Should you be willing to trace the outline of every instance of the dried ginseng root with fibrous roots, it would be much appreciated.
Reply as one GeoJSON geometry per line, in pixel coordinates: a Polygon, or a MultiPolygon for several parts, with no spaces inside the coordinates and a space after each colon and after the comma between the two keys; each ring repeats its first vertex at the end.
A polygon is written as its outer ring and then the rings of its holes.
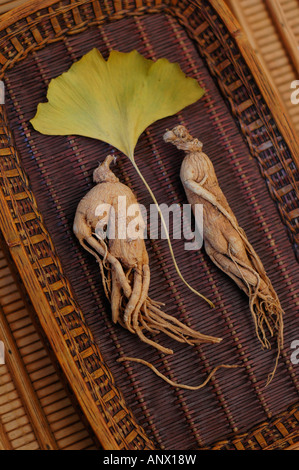
{"type": "Polygon", "coordinates": [[[219,185],[212,162],[202,150],[203,144],[197,139],[192,137],[184,126],[180,125],[164,134],[164,140],[173,144],[179,149],[184,151],[186,155],[181,166],[180,177],[185,190],[188,201],[193,207],[197,204],[203,204],[203,239],[206,252],[215,265],[232,278],[235,282],[249,297],[249,304],[255,326],[257,336],[264,348],[270,349],[269,335],[277,337],[278,352],[273,372],[268,376],[268,384],[273,377],[281,350],[283,346],[283,311],[276,293],[258,255],[248,240],[244,231],[239,225],[219,185]]]}
{"type": "Polygon", "coordinates": [[[111,304],[113,322],[121,325],[132,333],[137,334],[140,339],[168,355],[174,352],[170,349],[145,336],[145,332],[154,334],[162,332],[174,339],[192,345],[206,343],[219,343],[221,339],[199,333],[161,310],[161,304],[149,298],[150,273],[149,262],[143,235],[145,224],[135,196],[128,186],[122,184],[110,169],[110,165],[114,158],[110,155],[94,170],[93,179],[96,184],[83,198],[78,205],[74,221],[73,229],[81,245],[97,259],[99,266],[106,295],[111,304]],[[130,206],[134,215],[128,215],[130,206]],[[140,213],[136,218],[136,211],[140,213]]]}

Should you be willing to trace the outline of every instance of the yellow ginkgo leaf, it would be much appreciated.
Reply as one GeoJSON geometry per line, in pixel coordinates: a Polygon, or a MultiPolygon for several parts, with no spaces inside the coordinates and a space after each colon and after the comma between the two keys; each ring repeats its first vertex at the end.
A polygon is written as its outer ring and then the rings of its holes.
{"type": "MultiPolygon", "coordinates": [[[[189,285],[182,275],[176,262],[165,220],[154,194],[139,169],[134,158],[134,150],[139,137],[144,130],[155,121],[174,114],[201,98],[204,92],[196,80],[188,77],[184,74],[177,63],[171,63],[166,59],[162,58],[155,62],[145,58],[135,50],[129,53],[123,53],[113,50],[106,62],[97,49],[93,49],[70,67],[68,71],[50,82],[47,95],[48,102],[39,104],[35,118],[30,121],[35,129],[41,133],[49,135],[80,135],[97,139],[106,142],[118,149],[129,157],[135,169],[148,190],[157,208],[164,229],[175,268],[181,279],[192,291],[201,297],[204,297],[189,285]]],[[[206,297],[209,305],[213,305],[206,297]]]]}
{"type": "Polygon", "coordinates": [[[202,96],[204,92],[195,79],[187,77],[176,63],[171,63],[165,59],[160,59],[155,62],[145,58],[135,50],[129,53],[123,53],[113,50],[106,62],[97,49],[93,49],[70,67],[68,71],[50,82],[47,95],[48,102],[39,104],[36,115],[31,121],[35,129],[44,134],[53,135],[81,135],[101,140],[110,144],[121,151],[133,160],[135,146],[140,135],[149,125],[158,120],[176,113],[185,107],[195,102],[202,96]]]}

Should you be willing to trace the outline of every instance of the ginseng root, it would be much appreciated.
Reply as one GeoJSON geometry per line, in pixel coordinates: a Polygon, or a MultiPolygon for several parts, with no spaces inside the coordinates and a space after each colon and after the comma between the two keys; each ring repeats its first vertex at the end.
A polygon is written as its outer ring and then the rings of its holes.
{"type": "Polygon", "coordinates": [[[258,255],[248,240],[244,231],[239,225],[219,185],[212,162],[202,151],[203,144],[198,140],[192,137],[184,126],[178,126],[164,134],[164,140],[173,144],[179,149],[183,150],[186,154],[181,167],[180,175],[188,201],[193,207],[197,204],[203,204],[203,233],[204,245],[206,252],[215,265],[233,279],[238,286],[247,294],[257,336],[263,348],[271,349],[269,337],[276,336],[277,340],[278,351],[273,372],[268,376],[268,384],[272,379],[276,370],[280,352],[283,346],[283,311],[276,293],[258,255]]]}
{"type": "Polygon", "coordinates": [[[167,354],[173,354],[172,350],[163,346],[146,336],[145,332],[154,334],[162,332],[179,342],[186,343],[192,345],[206,343],[219,343],[221,339],[199,333],[161,310],[161,304],[150,299],[148,294],[150,282],[150,272],[148,255],[145,246],[143,233],[145,225],[142,217],[141,210],[133,193],[126,185],[122,184],[109,168],[113,158],[110,154],[105,160],[93,173],[93,178],[96,184],[83,198],[78,205],[74,221],[73,230],[82,246],[95,257],[99,265],[105,293],[110,302],[113,322],[121,325],[132,333],[137,334],[140,339],[167,354]],[[135,207],[134,216],[128,216],[128,207],[135,207]],[[133,221],[135,230],[128,228],[133,221]],[[126,211],[122,210],[125,202],[126,211]]]}

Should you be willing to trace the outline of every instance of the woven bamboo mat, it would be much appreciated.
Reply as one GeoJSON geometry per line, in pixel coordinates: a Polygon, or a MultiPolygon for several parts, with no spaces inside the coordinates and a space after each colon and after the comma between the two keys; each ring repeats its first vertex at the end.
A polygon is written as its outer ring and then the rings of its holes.
{"type": "Polygon", "coordinates": [[[296,130],[299,131],[299,105],[292,104],[291,97],[291,92],[295,90],[291,88],[291,83],[296,80],[299,80],[299,2],[296,0],[227,0],[226,2],[236,17],[251,43],[263,65],[264,73],[268,75],[273,86],[277,88],[282,98],[288,112],[290,120],[293,124],[296,130]]]}
{"type": "Polygon", "coordinates": [[[41,338],[41,330],[34,321],[35,314],[20,283],[12,261],[1,238],[0,243],[0,339],[5,343],[5,364],[0,364],[0,450],[26,450],[51,449],[72,450],[94,449],[98,448],[90,431],[82,418],[82,414],[62,379],[54,366],[54,357],[50,358],[48,350],[41,338]]]}
{"type": "Polygon", "coordinates": [[[0,0],[0,14],[2,14],[8,11],[12,10],[12,9],[24,4],[28,0],[0,0]]]}
{"type": "MultiPolygon", "coordinates": [[[[298,266],[289,239],[262,177],[257,163],[251,156],[238,128],[205,65],[183,28],[168,15],[156,14],[144,17],[131,17],[97,28],[92,28],[36,51],[6,73],[7,107],[9,120],[21,158],[47,228],[53,240],[64,269],[87,322],[116,381],[134,415],[158,448],[175,449],[188,449],[206,446],[232,433],[243,432],[277,414],[298,399],[298,372],[290,361],[290,344],[298,335],[298,322],[294,314],[298,309],[298,266]],[[166,241],[147,240],[152,276],[150,297],[166,303],[165,311],[204,333],[223,337],[224,341],[218,346],[192,347],[178,344],[161,335],[160,342],[174,349],[175,355],[170,357],[157,352],[111,322],[109,305],[105,301],[97,266],[93,259],[80,248],[72,232],[73,217],[79,200],[92,186],[92,170],[112,149],[105,144],[81,137],[47,137],[34,132],[29,123],[38,102],[44,100],[49,80],[61,73],[92,47],[98,47],[106,58],[111,48],[126,51],[136,48],[149,58],[167,57],[171,61],[178,61],[185,72],[196,78],[208,90],[204,98],[175,117],[168,118],[151,126],[137,144],[136,159],[160,203],[187,203],[179,178],[179,169],[183,154],[162,142],[162,132],[180,122],[186,124],[192,133],[203,141],[204,149],[213,161],[221,185],[240,223],[258,252],[275,287],[285,310],[285,346],[274,381],[265,389],[265,381],[273,366],[276,351],[263,352],[257,341],[246,297],[210,261],[204,252],[185,252],[182,240],[174,240],[173,245],[178,264],[189,283],[216,303],[214,311],[188,291],[178,278],[171,262],[166,241]],[[171,379],[192,385],[200,384],[213,367],[221,363],[241,365],[238,369],[219,372],[204,389],[197,392],[184,391],[170,387],[141,365],[115,363],[120,354],[139,357],[150,361],[171,379]]],[[[118,158],[115,170],[121,180],[134,190],[140,203],[148,207],[151,201],[128,161],[116,153],[118,158]]]]}

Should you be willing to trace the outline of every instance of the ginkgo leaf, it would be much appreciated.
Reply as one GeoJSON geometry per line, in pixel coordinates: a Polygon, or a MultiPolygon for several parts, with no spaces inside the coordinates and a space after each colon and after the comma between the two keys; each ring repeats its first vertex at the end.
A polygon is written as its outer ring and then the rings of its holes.
{"type": "Polygon", "coordinates": [[[69,70],[50,82],[47,95],[48,102],[39,104],[36,115],[31,121],[35,129],[44,134],[53,135],[81,135],[101,140],[110,144],[121,151],[133,160],[135,146],[140,135],[150,124],[162,118],[172,115],[201,98],[204,92],[195,79],[187,77],[182,71],[177,63],[171,63],[166,59],[160,59],[155,62],[145,58],[135,50],[128,53],[112,51],[106,62],[97,49],[93,49],[72,65],[69,70]]]}

